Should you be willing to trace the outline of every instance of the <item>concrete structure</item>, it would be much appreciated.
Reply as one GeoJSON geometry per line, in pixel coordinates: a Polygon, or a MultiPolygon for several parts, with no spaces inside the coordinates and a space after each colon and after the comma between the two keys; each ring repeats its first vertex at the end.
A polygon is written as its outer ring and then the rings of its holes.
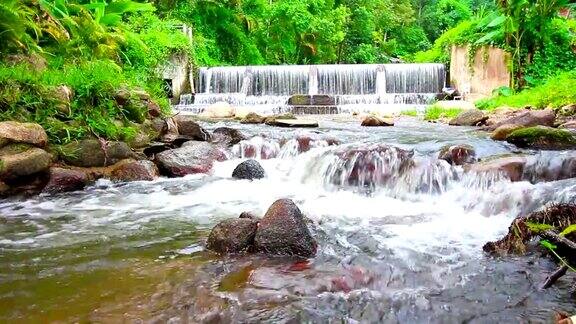
{"type": "Polygon", "coordinates": [[[476,51],[472,64],[469,63],[468,46],[453,46],[451,52],[450,77],[450,84],[461,92],[465,100],[470,100],[491,95],[493,90],[503,86],[509,86],[510,82],[510,74],[508,64],[509,55],[501,49],[487,46],[480,48],[476,51]]]}
{"type": "MultiPolygon", "coordinates": [[[[164,65],[160,67],[158,73],[166,83],[167,92],[169,92],[172,103],[177,104],[182,93],[194,93],[194,86],[191,63],[187,55],[178,53],[171,56],[169,60],[164,65]]],[[[193,38],[192,29],[186,25],[182,25],[177,28],[187,36],[192,45],[193,38]]]]}

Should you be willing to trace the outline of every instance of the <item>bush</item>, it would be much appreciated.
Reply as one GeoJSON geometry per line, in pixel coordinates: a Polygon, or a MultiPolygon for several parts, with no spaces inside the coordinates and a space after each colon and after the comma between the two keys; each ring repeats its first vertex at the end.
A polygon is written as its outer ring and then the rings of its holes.
{"type": "Polygon", "coordinates": [[[576,71],[571,71],[562,73],[557,76],[550,78],[542,84],[533,88],[524,90],[516,94],[506,96],[502,95],[497,95],[490,98],[481,100],[476,102],[476,106],[480,109],[492,110],[498,107],[505,106],[520,108],[527,106],[531,106],[539,109],[543,109],[547,107],[558,108],[571,103],[576,103],[576,92],[573,85],[576,84],[576,71]]]}

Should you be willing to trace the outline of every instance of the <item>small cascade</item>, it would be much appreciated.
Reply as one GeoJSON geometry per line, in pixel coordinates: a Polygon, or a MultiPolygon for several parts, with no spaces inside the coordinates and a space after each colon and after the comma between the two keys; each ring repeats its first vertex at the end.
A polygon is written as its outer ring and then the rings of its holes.
{"type": "Polygon", "coordinates": [[[276,158],[280,151],[280,144],[276,140],[264,138],[264,137],[257,136],[248,140],[244,140],[240,142],[232,147],[232,151],[233,155],[239,158],[247,158],[260,159],[262,160],[276,158]]]}
{"type": "Polygon", "coordinates": [[[382,112],[390,112],[429,104],[441,90],[445,83],[445,69],[443,64],[343,64],[341,65],[299,65],[216,67],[199,69],[198,84],[199,92],[193,95],[182,95],[175,109],[197,113],[201,112],[208,106],[217,102],[227,102],[236,107],[247,107],[262,113],[273,113],[290,110],[289,97],[296,95],[321,95],[333,97],[339,112],[370,110],[385,110],[382,112]]]}

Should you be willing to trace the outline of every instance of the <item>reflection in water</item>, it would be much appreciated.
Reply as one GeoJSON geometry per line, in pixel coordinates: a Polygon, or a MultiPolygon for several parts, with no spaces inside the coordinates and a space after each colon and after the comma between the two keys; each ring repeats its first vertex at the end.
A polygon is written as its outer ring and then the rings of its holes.
{"type": "MultiPolygon", "coordinates": [[[[574,276],[559,281],[555,288],[540,292],[538,287],[555,265],[537,256],[501,259],[489,258],[482,253],[480,246],[506,232],[511,219],[553,201],[575,201],[576,180],[512,183],[500,175],[475,175],[435,160],[437,152],[444,144],[469,143],[480,158],[511,152],[513,148],[466,129],[402,121],[392,128],[364,130],[350,123],[325,121],[318,132],[282,131],[261,125],[243,128],[244,133],[259,136],[232,149],[237,158],[216,164],[212,174],[117,185],[103,181],[83,192],[0,201],[0,321],[97,321],[250,322],[327,321],[334,318],[347,322],[451,322],[548,321],[554,309],[571,311],[576,305],[567,288],[574,276]],[[219,221],[249,210],[261,216],[275,199],[291,197],[311,221],[311,229],[320,246],[317,257],[308,261],[258,256],[216,256],[202,248],[210,228],[219,221]],[[268,176],[256,181],[231,180],[230,175],[252,144],[268,176]],[[401,160],[397,154],[361,150],[391,144],[411,153],[401,160]],[[334,145],[333,137],[343,144],[334,145]]],[[[546,163],[556,164],[557,154],[540,154],[533,167],[539,169],[546,163]]]]}

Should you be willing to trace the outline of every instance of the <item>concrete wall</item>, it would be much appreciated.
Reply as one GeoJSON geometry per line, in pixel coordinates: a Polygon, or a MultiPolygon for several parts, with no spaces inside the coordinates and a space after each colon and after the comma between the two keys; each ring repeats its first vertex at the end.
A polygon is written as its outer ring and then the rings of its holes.
{"type": "MultiPolygon", "coordinates": [[[[190,93],[194,93],[194,86],[191,65],[187,56],[183,54],[176,54],[171,56],[169,60],[160,67],[159,67],[158,72],[161,77],[166,80],[171,80],[172,86],[172,103],[177,105],[181,94],[190,93]]],[[[177,26],[178,30],[186,35],[192,45],[193,37],[192,30],[188,25],[177,26]]]]}
{"type": "Polygon", "coordinates": [[[509,55],[501,49],[486,46],[481,48],[476,51],[472,67],[469,63],[468,56],[468,48],[465,46],[453,46],[451,51],[450,80],[451,85],[457,89],[466,96],[471,96],[475,97],[482,96],[489,96],[494,89],[504,86],[509,86],[510,80],[510,75],[507,63],[509,55]]]}

